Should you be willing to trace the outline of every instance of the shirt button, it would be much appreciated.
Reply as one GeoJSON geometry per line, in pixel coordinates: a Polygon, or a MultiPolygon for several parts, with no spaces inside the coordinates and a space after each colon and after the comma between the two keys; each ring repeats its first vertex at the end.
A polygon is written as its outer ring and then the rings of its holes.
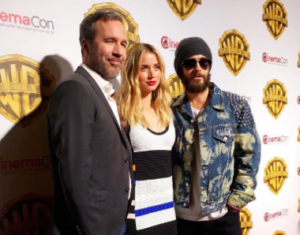
{"type": "Polygon", "coordinates": [[[187,203],[183,203],[183,206],[186,207],[187,205],[187,203]]]}
{"type": "Polygon", "coordinates": [[[185,184],[187,188],[189,185],[189,183],[187,182],[185,184]]]}
{"type": "Polygon", "coordinates": [[[126,188],[125,191],[127,194],[129,192],[129,188],[126,188]]]}
{"type": "Polygon", "coordinates": [[[229,140],[228,139],[226,135],[223,139],[225,141],[229,140]]]}
{"type": "Polygon", "coordinates": [[[192,119],[189,121],[192,123],[194,123],[194,120],[192,119]]]}

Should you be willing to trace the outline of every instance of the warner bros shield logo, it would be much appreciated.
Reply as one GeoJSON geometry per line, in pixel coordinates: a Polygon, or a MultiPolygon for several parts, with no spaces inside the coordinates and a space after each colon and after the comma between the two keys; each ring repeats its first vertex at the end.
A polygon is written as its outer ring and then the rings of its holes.
{"type": "Polygon", "coordinates": [[[276,0],[267,0],[263,7],[263,22],[264,20],[268,29],[268,30],[275,40],[277,40],[283,32],[288,25],[287,14],[287,13],[284,6],[280,1],[276,0]]]}
{"type": "Polygon", "coordinates": [[[287,177],[288,177],[287,166],[283,159],[276,157],[273,158],[273,159],[269,161],[264,171],[265,171],[264,183],[266,183],[271,191],[275,194],[278,194],[282,187],[287,177]]]}
{"type": "Polygon", "coordinates": [[[241,208],[240,215],[240,221],[242,233],[242,235],[248,235],[253,226],[252,217],[252,215],[247,208],[243,208],[242,210],[241,208]]]}
{"type": "Polygon", "coordinates": [[[178,77],[176,73],[171,75],[170,76],[167,81],[168,81],[169,86],[169,90],[172,98],[174,98],[178,96],[182,93],[184,92],[184,87],[181,81],[178,77]]]}
{"type": "Polygon", "coordinates": [[[287,234],[283,231],[278,231],[280,230],[276,231],[273,235],[285,235],[287,234]]]}
{"type": "Polygon", "coordinates": [[[49,98],[54,88],[55,82],[54,78],[43,65],[31,59],[21,55],[8,55],[0,57],[0,113],[9,120],[19,125],[24,127],[30,124],[44,112],[47,108],[49,98]]]}
{"type": "Polygon", "coordinates": [[[177,17],[183,21],[184,20],[188,18],[195,10],[197,6],[201,4],[201,0],[167,0],[168,3],[173,12],[175,13],[177,17]]]}
{"type": "Polygon", "coordinates": [[[140,39],[138,33],[138,26],[136,22],[134,21],[129,12],[128,12],[124,9],[113,3],[100,3],[92,6],[92,8],[84,15],[85,17],[90,14],[95,12],[98,10],[112,11],[115,12],[121,16],[123,20],[123,23],[127,32],[127,37],[129,42],[127,46],[127,50],[129,50],[135,43],[139,43],[140,39]]]}
{"type": "Polygon", "coordinates": [[[49,196],[37,194],[27,194],[15,199],[14,199],[9,202],[5,203],[2,209],[0,209],[0,234],[6,235],[11,234],[30,234],[43,235],[50,234],[50,228],[52,219],[53,197],[49,196]]]}
{"type": "Polygon", "coordinates": [[[280,115],[288,101],[287,96],[287,91],[284,86],[281,82],[275,79],[269,82],[268,82],[266,86],[263,91],[263,104],[265,104],[270,114],[276,119],[277,119],[279,115],[280,115]]]}
{"type": "Polygon", "coordinates": [[[239,74],[249,60],[250,60],[249,45],[244,35],[241,34],[241,33],[236,30],[230,30],[225,32],[219,41],[219,45],[220,47],[218,53],[220,57],[222,57],[225,64],[229,71],[235,76],[239,74]]]}

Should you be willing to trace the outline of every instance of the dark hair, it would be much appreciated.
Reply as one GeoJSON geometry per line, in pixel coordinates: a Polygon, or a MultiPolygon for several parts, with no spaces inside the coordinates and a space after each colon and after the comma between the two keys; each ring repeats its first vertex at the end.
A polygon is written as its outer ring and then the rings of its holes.
{"type": "Polygon", "coordinates": [[[100,20],[104,21],[105,22],[112,20],[116,20],[122,22],[122,18],[118,13],[110,11],[99,10],[95,12],[90,14],[84,18],[80,25],[80,38],[79,36],[80,43],[81,45],[82,40],[85,39],[91,43],[93,43],[96,33],[96,28],[95,26],[97,21],[100,20]]]}

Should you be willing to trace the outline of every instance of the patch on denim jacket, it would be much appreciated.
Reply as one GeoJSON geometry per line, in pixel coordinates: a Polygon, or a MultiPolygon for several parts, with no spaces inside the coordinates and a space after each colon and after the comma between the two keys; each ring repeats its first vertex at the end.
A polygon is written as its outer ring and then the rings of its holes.
{"type": "Polygon", "coordinates": [[[229,92],[225,92],[227,97],[228,98],[231,105],[232,106],[237,117],[238,126],[240,127],[244,127],[248,126],[253,125],[255,124],[253,116],[249,105],[247,101],[240,96],[236,94],[229,92]]]}

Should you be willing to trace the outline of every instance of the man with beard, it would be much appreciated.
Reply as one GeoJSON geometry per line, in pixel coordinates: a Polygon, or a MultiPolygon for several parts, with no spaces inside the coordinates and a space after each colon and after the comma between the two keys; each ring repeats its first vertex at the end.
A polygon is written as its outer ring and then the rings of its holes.
{"type": "Polygon", "coordinates": [[[92,235],[114,235],[123,234],[125,220],[130,192],[131,147],[121,126],[116,104],[111,96],[114,92],[110,80],[118,75],[122,64],[126,57],[127,35],[120,15],[112,12],[99,11],[87,16],[80,25],[80,40],[82,55],[82,63],[73,74],[58,86],[51,98],[48,113],[48,132],[54,178],[54,202],[53,223],[50,234],[59,235],[81,234],[92,235]]]}
{"type": "Polygon", "coordinates": [[[177,73],[185,88],[185,92],[174,100],[172,106],[176,131],[176,141],[173,149],[174,199],[178,224],[178,233],[182,235],[242,235],[239,220],[239,210],[255,199],[254,193],[257,183],[255,177],[257,173],[260,160],[260,141],[249,105],[242,97],[229,92],[223,91],[210,81],[210,73],[212,66],[212,53],[205,41],[200,38],[195,37],[182,40],[176,49],[174,65],[177,73]]]}

